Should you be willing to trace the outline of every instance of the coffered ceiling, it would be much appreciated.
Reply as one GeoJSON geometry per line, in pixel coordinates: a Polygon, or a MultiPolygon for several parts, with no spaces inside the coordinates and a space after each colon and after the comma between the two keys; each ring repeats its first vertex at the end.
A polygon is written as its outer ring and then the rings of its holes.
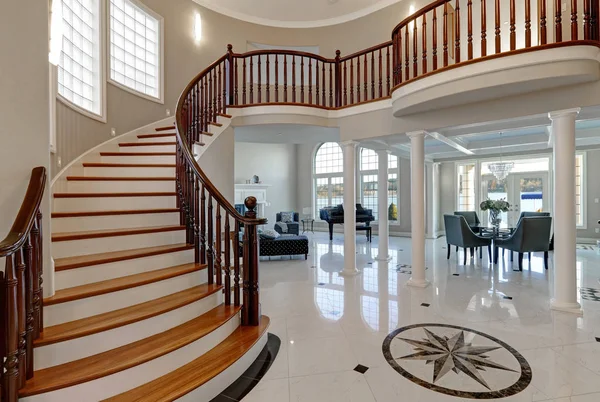
{"type": "Polygon", "coordinates": [[[192,0],[199,4],[220,13],[242,20],[263,25],[292,28],[307,28],[332,25],[349,21],[367,15],[402,0],[192,0]]]}

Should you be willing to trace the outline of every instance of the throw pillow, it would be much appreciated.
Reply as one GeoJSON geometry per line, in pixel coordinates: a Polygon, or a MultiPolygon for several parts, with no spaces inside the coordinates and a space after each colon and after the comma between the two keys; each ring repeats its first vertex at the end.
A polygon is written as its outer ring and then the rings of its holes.
{"type": "Polygon", "coordinates": [[[269,240],[273,240],[280,236],[280,234],[270,229],[266,229],[260,234],[260,238],[269,240]]]}
{"type": "Polygon", "coordinates": [[[289,223],[293,222],[293,220],[294,212],[281,212],[281,222],[285,223],[289,223]]]}

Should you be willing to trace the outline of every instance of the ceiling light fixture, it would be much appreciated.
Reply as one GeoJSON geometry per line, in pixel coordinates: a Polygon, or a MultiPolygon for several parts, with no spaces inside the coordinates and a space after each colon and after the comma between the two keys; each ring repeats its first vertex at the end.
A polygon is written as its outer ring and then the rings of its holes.
{"type": "Polygon", "coordinates": [[[505,180],[512,170],[514,166],[514,162],[502,162],[502,133],[500,133],[500,147],[501,151],[500,158],[500,162],[496,162],[488,164],[488,168],[490,171],[500,182],[505,180]]]}

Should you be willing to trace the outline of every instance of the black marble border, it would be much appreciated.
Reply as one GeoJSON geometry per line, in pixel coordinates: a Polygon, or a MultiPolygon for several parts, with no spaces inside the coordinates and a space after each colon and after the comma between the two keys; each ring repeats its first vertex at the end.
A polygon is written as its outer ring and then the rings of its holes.
{"type": "Polygon", "coordinates": [[[275,335],[268,333],[267,343],[256,359],[242,375],[220,394],[211,400],[211,402],[225,402],[240,401],[251,391],[266,374],[274,361],[279,351],[281,343],[280,338],[275,335]]]}
{"type": "Polygon", "coordinates": [[[385,358],[392,368],[404,377],[416,384],[433,391],[448,395],[465,398],[476,399],[496,399],[508,397],[519,393],[528,387],[532,379],[532,371],[530,366],[526,359],[517,351],[509,345],[500,340],[489,335],[475,330],[464,327],[452,325],[435,323],[426,323],[424,324],[416,324],[399,328],[389,334],[385,339],[382,346],[382,350],[385,358]],[[425,327],[436,327],[449,328],[467,331],[478,335],[493,341],[505,348],[514,356],[521,366],[521,376],[514,384],[501,390],[485,392],[472,392],[456,390],[438,386],[414,376],[400,366],[391,354],[390,348],[392,340],[399,334],[411,329],[425,327]]]}

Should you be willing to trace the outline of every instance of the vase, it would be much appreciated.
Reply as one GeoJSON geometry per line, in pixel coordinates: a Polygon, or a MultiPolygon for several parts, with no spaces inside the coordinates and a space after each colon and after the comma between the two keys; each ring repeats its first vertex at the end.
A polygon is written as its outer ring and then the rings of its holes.
{"type": "Polygon", "coordinates": [[[490,208],[489,212],[489,216],[491,225],[496,229],[499,229],[500,224],[502,220],[500,216],[500,211],[496,210],[491,210],[490,208]]]}

